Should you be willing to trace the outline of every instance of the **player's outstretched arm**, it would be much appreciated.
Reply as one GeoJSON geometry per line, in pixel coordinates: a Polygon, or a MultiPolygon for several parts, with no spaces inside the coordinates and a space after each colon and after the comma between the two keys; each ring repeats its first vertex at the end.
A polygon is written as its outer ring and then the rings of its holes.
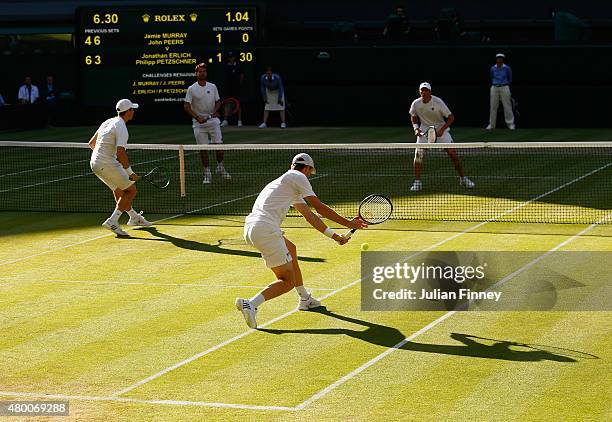
{"type": "MultiPolygon", "coordinates": [[[[330,230],[320,218],[312,212],[307,204],[303,203],[297,203],[293,205],[296,210],[302,214],[307,221],[311,225],[320,232],[328,236],[329,235],[327,231],[330,230]]],[[[330,237],[335,241],[342,245],[348,242],[349,238],[346,238],[342,235],[335,233],[330,237]]]]}
{"type": "Polygon", "coordinates": [[[363,229],[367,228],[367,223],[357,217],[349,220],[341,216],[328,206],[322,202],[315,196],[309,196],[304,198],[320,215],[331,220],[348,228],[363,229]]]}

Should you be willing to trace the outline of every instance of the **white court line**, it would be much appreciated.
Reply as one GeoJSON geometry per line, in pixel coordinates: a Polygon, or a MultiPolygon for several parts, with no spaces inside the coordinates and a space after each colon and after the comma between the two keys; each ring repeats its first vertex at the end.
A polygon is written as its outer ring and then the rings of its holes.
{"type": "MultiPolygon", "coordinates": [[[[70,165],[83,162],[89,162],[90,160],[88,157],[88,159],[62,163],[44,167],[35,168],[7,174],[0,174],[0,178],[17,175],[25,173],[40,171],[63,166],[70,165]]],[[[177,157],[168,157],[163,159],[158,160],[150,161],[151,162],[160,161],[177,157]]],[[[139,163],[139,162],[134,163],[135,167],[142,164],[146,164],[150,162],[139,163]]],[[[188,155],[194,154],[197,152],[193,152],[185,154],[188,155]]],[[[138,150],[132,150],[135,151],[140,151],[138,150]]]]}
{"type": "MultiPolygon", "coordinates": [[[[7,261],[1,261],[0,266],[11,264],[50,253],[76,246],[106,237],[116,236],[112,233],[102,235],[75,243],[67,245],[35,254],[7,261]]],[[[178,218],[205,210],[213,208],[259,195],[259,192],[254,194],[250,194],[240,197],[206,206],[189,212],[178,214],[168,217],[153,221],[151,222],[154,224],[178,218]]],[[[328,175],[318,175],[310,179],[313,180],[319,178],[325,177],[328,175]]],[[[127,231],[136,229],[138,227],[125,227],[127,231]]]]}
{"type": "MultiPolygon", "coordinates": [[[[35,283],[71,283],[80,284],[103,285],[133,285],[156,286],[198,287],[205,288],[236,289],[240,288],[251,289],[262,289],[268,286],[240,285],[223,285],[211,284],[189,283],[168,283],[146,282],[114,281],[82,280],[55,280],[51,279],[31,280],[20,280],[12,278],[0,278],[2,285],[7,284],[26,282],[35,283]]],[[[332,291],[332,288],[318,288],[314,287],[310,290],[325,291],[332,291]]]]}
{"type": "Polygon", "coordinates": [[[29,169],[17,172],[5,174],[0,174],[0,178],[17,175],[32,172],[46,170],[53,168],[65,166],[83,162],[90,162],[90,158],[85,160],[78,160],[76,161],[59,164],[43,167],[33,169],[29,169]]]}
{"type": "MultiPolygon", "coordinates": [[[[28,185],[15,187],[16,188],[7,189],[0,191],[2,193],[24,189],[39,186],[58,182],[66,180],[74,179],[91,175],[93,175],[92,171],[82,174],[65,177],[63,178],[55,179],[28,185]]],[[[143,164],[147,164],[176,158],[177,157],[166,157],[164,158],[158,159],[142,162],[134,163],[135,167],[143,164]]],[[[72,162],[67,164],[73,164],[72,162]]],[[[34,169],[33,171],[38,169],[34,169]]]]}
{"type": "MultiPolygon", "coordinates": [[[[509,210],[491,219],[482,222],[470,227],[419,252],[407,257],[407,259],[417,256],[421,253],[435,248],[443,244],[453,240],[465,234],[475,230],[497,219],[507,215],[540,199],[589,176],[611,165],[611,162],[575,179],[547,192],[515,206],[509,210]]],[[[252,329],[242,333],[206,350],[168,367],[113,394],[116,397],[129,392],[176,369],[181,367],[211,353],[248,335],[257,331],[252,329]]],[[[361,278],[322,296],[319,300],[323,300],[336,294],[361,282],[361,278]]],[[[258,328],[264,328],[273,323],[281,320],[297,312],[297,308],[263,324],[258,328]]]]}
{"type": "MultiPolygon", "coordinates": [[[[114,393],[109,399],[113,399],[118,401],[124,399],[117,396],[133,390],[138,387],[180,367],[227,345],[256,331],[257,330],[249,330],[241,334],[178,363],[171,366],[124,389],[114,393]]],[[[518,205],[494,218],[470,227],[423,250],[424,251],[431,250],[464,234],[473,231],[494,220],[510,213],[576,182],[609,166],[605,165],[589,173],[564,184],[531,200],[518,205]]],[[[331,292],[320,298],[323,300],[353,286],[362,281],[360,279],[350,283],[331,292]]],[[[262,328],[279,321],[298,311],[295,309],[275,318],[260,326],[262,328]]],[[[291,410],[302,409],[313,401],[313,396],[295,408],[286,408],[286,410],[291,410]]],[[[164,221],[185,215],[184,213],[158,221],[164,221]]],[[[386,353],[390,353],[397,349],[391,348],[386,353]]],[[[73,245],[69,245],[58,249],[64,249],[73,245]]],[[[428,327],[424,327],[423,330],[428,327]]]]}
{"type": "Polygon", "coordinates": [[[299,410],[293,407],[275,406],[266,406],[242,404],[223,403],[213,402],[187,401],[165,400],[153,400],[137,399],[118,397],[91,396],[79,395],[68,395],[40,393],[22,392],[0,391],[0,396],[5,397],[20,397],[67,400],[101,401],[120,402],[146,404],[155,404],[181,406],[211,407],[222,408],[226,408],[267,411],[273,410],[280,411],[292,411],[299,410]]]}
{"type": "MultiPolygon", "coordinates": [[[[457,311],[453,310],[448,312],[443,315],[398,343],[362,365],[315,394],[295,407],[301,410],[313,403],[347,382],[362,372],[392,353],[400,349],[406,344],[436,326],[456,313],[457,311]]],[[[496,289],[518,275],[524,272],[542,260],[574,240],[587,233],[600,224],[612,214],[610,214],[576,234],[562,242],[509,275],[505,277],[486,290],[488,292],[496,289]]]]}

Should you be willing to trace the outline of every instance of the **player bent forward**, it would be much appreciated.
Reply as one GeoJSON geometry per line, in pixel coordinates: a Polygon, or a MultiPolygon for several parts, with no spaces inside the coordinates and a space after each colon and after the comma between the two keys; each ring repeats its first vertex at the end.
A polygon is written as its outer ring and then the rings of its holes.
{"type": "Polygon", "coordinates": [[[367,228],[367,224],[359,218],[347,220],[320,201],[313,191],[308,176],[315,173],[314,162],[308,154],[300,153],[293,158],[291,169],[265,187],[256,200],[252,210],[245,220],[244,235],[246,242],[260,251],[267,267],[275,274],[277,280],[249,300],[238,298],[235,304],[238,310],[242,312],[248,326],[252,328],[257,328],[256,317],[257,308],[262,304],[295,288],[299,296],[298,310],[306,310],[320,306],[320,302],[314,298],[304,287],[295,245],[284,237],[280,227],[291,205],[302,214],[309,224],[341,245],[347,243],[349,239],[336,233],[311,211],[308,204],[312,205],[320,215],[346,227],[360,229],[367,228]]]}
{"type": "Polygon", "coordinates": [[[119,219],[123,212],[127,212],[129,216],[128,226],[151,226],[152,224],[132,208],[132,202],[137,194],[137,190],[134,184],[140,177],[131,169],[126,151],[129,134],[127,128],[126,123],[134,118],[134,110],[138,108],[138,104],[133,103],[127,99],[121,99],[116,105],[117,117],[108,119],[102,123],[89,142],[89,146],[93,150],[90,162],[90,166],[94,174],[112,190],[115,199],[116,207],[113,214],[101,225],[119,236],[125,236],[129,235],[119,226],[119,219]]]}
{"type": "MultiPolygon", "coordinates": [[[[431,126],[435,126],[437,133],[437,142],[442,143],[452,143],[453,140],[448,129],[454,121],[454,116],[441,98],[431,95],[431,87],[429,83],[424,82],[419,85],[420,98],[413,101],[410,108],[411,121],[417,137],[417,143],[427,143],[423,130],[431,126]]],[[[414,165],[415,179],[410,189],[414,193],[422,190],[421,174],[423,163],[424,150],[418,147],[415,152],[414,165]]],[[[459,181],[461,185],[467,188],[474,188],[475,184],[464,174],[464,171],[455,149],[445,149],[451,159],[456,170],[459,176],[459,181]]]]}

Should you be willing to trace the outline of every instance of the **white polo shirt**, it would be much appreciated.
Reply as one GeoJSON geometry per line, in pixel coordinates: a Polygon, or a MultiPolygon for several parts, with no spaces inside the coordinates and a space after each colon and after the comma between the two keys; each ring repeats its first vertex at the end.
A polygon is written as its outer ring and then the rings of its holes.
{"type": "Polygon", "coordinates": [[[101,124],[97,131],[97,140],[90,160],[92,164],[115,164],[118,162],[116,153],[118,147],[126,147],[129,136],[125,121],[119,116],[108,119],[101,124]]]}
{"type": "MultiPolygon", "coordinates": [[[[203,87],[197,81],[188,88],[184,101],[191,104],[192,109],[199,117],[207,117],[213,113],[216,101],[221,100],[216,85],[207,81],[203,87]]],[[[192,119],[193,123],[193,127],[197,127],[201,125],[194,119],[192,119]]]]}
{"type": "Polygon", "coordinates": [[[299,171],[295,170],[289,170],[278,178],[269,183],[262,191],[257,198],[251,212],[245,220],[245,224],[253,224],[259,222],[264,222],[279,228],[287,213],[291,205],[297,203],[305,203],[303,197],[316,196],[306,175],[299,171]]]}
{"type": "Polygon", "coordinates": [[[438,97],[432,95],[431,101],[424,103],[422,98],[418,98],[412,102],[409,112],[411,116],[419,116],[421,128],[431,126],[438,128],[445,124],[444,118],[447,118],[451,113],[451,112],[443,100],[438,97]]]}

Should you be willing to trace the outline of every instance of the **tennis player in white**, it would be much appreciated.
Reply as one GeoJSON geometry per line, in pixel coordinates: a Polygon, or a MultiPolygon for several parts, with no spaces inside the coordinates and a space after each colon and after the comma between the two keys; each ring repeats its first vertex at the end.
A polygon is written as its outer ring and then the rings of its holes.
{"type": "MultiPolygon", "coordinates": [[[[437,143],[453,143],[449,128],[454,123],[454,116],[441,98],[431,95],[431,85],[427,82],[422,82],[419,87],[420,98],[418,98],[412,102],[409,112],[411,116],[411,120],[417,139],[417,143],[428,143],[425,134],[425,130],[430,126],[435,126],[437,133],[437,143]]],[[[415,152],[414,165],[415,179],[410,189],[414,192],[422,191],[421,173],[423,165],[424,150],[418,147],[415,152]]],[[[456,170],[459,175],[459,181],[461,185],[467,188],[474,188],[475,184],[464,174],[464,171],[455,149],[445,149],[451,159],[456,170]]]]}
{"type": "Polygon", "coordinates": [[[119,219],[123,212],[127,212],[129,216],[128,226],[151,226],[152,224],[132,208],[132,202],[138,192],[134,184],[140,177],[131,169],[126,151],[127,144],[129,136],[126,123],[134,118],[134,110],[138,108],[138,104],[133,103],[128,99],[121,99],[116,105],[117,116],[104,121],[89,141],[89,146],[93,150],[90,162],[90,166],[95,175],[111,189],[115,198],[116,206],[114,213],[101,225],[119,236],[125,236],[129,235],[119,226],[119,219]]]}
{"type": "Polygon", "coordinates": [[[307,177],[315,173],[314,162],[308,154],[300,153],[293,158],[291,169],[267,185],[258,196],[251,212],[245,220],[244,235],[246,242],[260,251],[267,267],[271,269],[276,276],[276,280],[259,293],[249,300],[238,298],[235,303],[238,310],[242,312],[248,326],[252,328],[257,328],[256,316],[257,308],[264,303],[295,288],[299,296],[298,310],[306,310],[320,306],[320,302],[314,298],[304,287],[301,271],[298,262],[296,246],[285,237],[280,227],[291,205],[316,229],[341,245],[347,243],[349,239],[336,233],[311,211],[309,204],[322,216],[349,228],[365,229],[368,225],[358,217],[348,220],[338,214],[318,199],[307,177]]]}
{"type": "MultiPolygon", "coordinates": [[[[187,114],[192,117],[194,135],[197,144],[222,144],[222,136],[219,117],[220,97],[216,85],[207,80],[207,65],[204,63],[200,63],[195,67],[197,81],[188,88],[184,101],[184,109],[187,114]]],[[[204,168],[204,174],[203,183],[208,184],[212,183],[212,175],[209,163],[208,151],[201,150],[200,153],[201,161],[204,168]]],[[[231,175],[225,170],[223,162],[224,156],[224,150],[216,151],[217,166],[216,171],[218,175],[225,179],[231,179],[231,175]]]]}

